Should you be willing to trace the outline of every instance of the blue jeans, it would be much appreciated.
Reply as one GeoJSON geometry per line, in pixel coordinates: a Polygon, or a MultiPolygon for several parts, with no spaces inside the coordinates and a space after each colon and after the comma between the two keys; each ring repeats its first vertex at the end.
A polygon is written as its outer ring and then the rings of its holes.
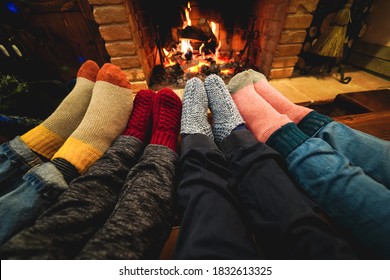
{"type": "Polygon", "coordinates": [[[68,186],[62,175],[51,162],[43,163],[28,148],[17,136],[13,141],[2,144],[0,150],[0,154],[1,160],[0,164],[1,184],[3,192],[0,198],[0,244],[2,244],[18,232],[23,229],[33,224],[37,217],[49,206],[54,202],[57,198],[68,186]]]}
{"type": "Polygon", "coordinates": [[[310,137],[320,138],[326,142],[334,149],[343,154],[349,161],[353,165],[361,167],[365,173],[377,181],[383,184],[390,189],[390,142],[378,138],[360,131],[353,129],[326,116],[314,111],[306,116],[298,125],[303,132],[310,137]]]}
{"type": "Polygon", "coordinates": [[[31,151],[20,139],[18,136],[16,138],[8,142],[4,143],[0,146],[0,197],[7,193],[13,190],[21,184],[23,180],[22,177],[26,172],[36,165],[42,163],[38,156],[31,151]]]}
{"type": "MultiPolygon", "coordinates": [[[[390,258],[390,222],[390,191],[387,187],[368,175],[362,167],[353,165],[349,159],[322,139],[314,137],[310,138],[304,134],[293,124],[288,124],[273,134],[267,142],[285,156],[289,171],[304,191],[318,203],[331,219],[379,257],[390,258]]],[[[368,146],[354,152],[362,154],[361,158],[367,157],[367,163],[371,154],[376,155],[371,150],[376,148],[368,146]]],[[[343,142],[347,142],[350,136],[348,128],[343,135],[332,136],[344,138],[343,142]]],[[[343,127],[336,124],[328,127],[339,128],[343,127]]],[[[383,156],[378,154],[379,158],[372,159],[380,161],[383,156]]],[[[359,133],[355,133],[355,137],[359,137],[359,133]]],[[[386,165],[386,160],[380,163],[386,165]]],[[[342,144],[346,148],[347,144],[342,144]]],[[[352,153],[348,156],[353,157],[352,153]]]]}
{"type": "Polygon", "coordinates": [[[377,138],[373,136],[353,129],[341,123],[334,121],[332,121],[319,130],[313,137],[320,138],[327,142],[333,149],[340,152],[349,160],[350,164],[361,167],[367,175],[390,189],[390,142],[377,138]]]}

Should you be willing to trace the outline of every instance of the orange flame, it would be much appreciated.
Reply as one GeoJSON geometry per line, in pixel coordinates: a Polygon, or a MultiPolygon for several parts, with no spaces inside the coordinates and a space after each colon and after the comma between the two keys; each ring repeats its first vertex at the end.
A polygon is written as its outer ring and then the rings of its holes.
{"type": "Polygon", "coordinates": [[[215,22],[212,21],[210,22],[212,31],[215,36],[216,34],[216,30],[217,26],[215,22]]]}
{"type": "Polygon", "coordinates": [[[184,23],[183,24],[183,29],[187,26],[191,26],[192,24],[192,22],[190,18],[190,13],[191,9],[190,2],[188,2],[187,7],[184,11],[185,11],[185,15],[186,19],[184,23]]]}
{"type": "MultiPolygon", "coordinates": [[[[201,72],[204,65],[209,67],[211,64],[209,59],[211,58],[218,64],[223,64],[229,62],[231,58],[227,56],[222,55],[220,51],[222,43],[222,40],[219,39],[220,27],[218,23],[211,21],[209,21],[210,27],[217,41],[218,45],[215,50],[215,54],[206,54],[202,51],[205,47],[204,42],[197,51],[192,47],[190,39],[180,38],[180,43],[177,49],[173,49],[169,52],[165,49],[163,49],[164,54],[167,59],[164,63],[165,67],[171,66],[179,64],[183,71],[187,74],[195,74],[201,72]],[[190,51],[194,53],[193,54],[191,61],[188,61],[186,56],[184,55],[190,51]],[[178,52],[182,53],[181,58],[177,56],[178,52]]],[[[192,25],[190,14],[191,8],[190,1],[187,2],[187,7],[184,8],[185,15],[185,19],[183,19],[183,29],[187,27],[192,25]]],[[[230,75],[234,74],[234,69],[221,69],[219,73],[226,75],[230,75]]]]}

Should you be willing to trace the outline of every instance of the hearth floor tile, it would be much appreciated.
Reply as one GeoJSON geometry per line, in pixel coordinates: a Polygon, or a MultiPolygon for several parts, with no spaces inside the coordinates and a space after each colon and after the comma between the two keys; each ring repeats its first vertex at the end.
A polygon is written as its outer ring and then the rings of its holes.
{"type": "Polygon", "coordinates": [[[292,101],[303,105],[313,102],[318,103],[332,101],[337,94],[352,92],[375,90],[379,89],[390,88],[390,80],[388,79],[382,78],[365,71],[353,68],[347,68],[345,76],[349,76],[353,79],[347,85],[340,82],[340,77],[338,74],[334,73],[325,76],[300,76],[288,78],[270,80],[270,84],[272,85],[292,101]]]}

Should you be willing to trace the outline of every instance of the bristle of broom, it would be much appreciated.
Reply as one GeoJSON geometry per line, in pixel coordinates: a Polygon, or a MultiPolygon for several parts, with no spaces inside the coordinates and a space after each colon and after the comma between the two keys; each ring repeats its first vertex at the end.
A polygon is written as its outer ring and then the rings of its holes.
{"type": "Polygon", "coordinates": [[[317,41],[309,51],[318,55],[330,57],[334,57],[338,58],[343,56],[344,45],[346,36],[347,26],[351,19],[351,15],[350,8],[352,4],[352,0],[350,0],[337,14],[333,22],[320,36],[317,41]]]}

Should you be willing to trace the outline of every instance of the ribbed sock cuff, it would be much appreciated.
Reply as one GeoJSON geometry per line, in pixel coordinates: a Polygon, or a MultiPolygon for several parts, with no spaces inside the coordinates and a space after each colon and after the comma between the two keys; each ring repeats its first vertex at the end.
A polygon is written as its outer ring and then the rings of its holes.
{"type": "Polygon", "coordinates": [[[177,134],[164,132],[155,132],[152,136],[150,142],[150,144],[157,144],[166,146],[175,152],[176,152],[178,136],[177,134]]]}
{"type": "Polygon", "coordinates": [[[27,132],[19,138],[32,150],[36,153],[48,159],[50,159],[58,150],[63,144],[65,140],[55,133],[49,130],[43,125],[38,125],[38,126],[27,132]]]}
{"type": "Polygon", "coordinates": [[[56,158],[62,158],[66,160],[74,166],[78,170],[79,174],[82,174],[103,155],[103,153],[90,145],[70,136],[67,140],[57,153],[53,156],[53,160],[56,158]]]}
{"type": "Polygon", "coordinates": [[[272,134],[266,142],[266,144],[273,148],[285,157],[289,154],[309,138],[306,134],[301,131],[295,124],[291,122],[283,126],[272,134]]]}
{"type": "Polygon", "coordinates": [[[297,124],[298,128],[304,132],[304,133],[310,137],[311,137],[315,134],[323,127],[327,124],[333,121],[330,117],[321,114],[315,111],[313,111],[308,114],[297,124]]]}
{"type": "Polygon", "coordinates": [[[52,162],[61,173],[68,184],[70,184],[71,181],[81,175],[79,173],[77,170],[71,163],[66,160],[62,158],[56,158],[52,160],[52,162]]]}

